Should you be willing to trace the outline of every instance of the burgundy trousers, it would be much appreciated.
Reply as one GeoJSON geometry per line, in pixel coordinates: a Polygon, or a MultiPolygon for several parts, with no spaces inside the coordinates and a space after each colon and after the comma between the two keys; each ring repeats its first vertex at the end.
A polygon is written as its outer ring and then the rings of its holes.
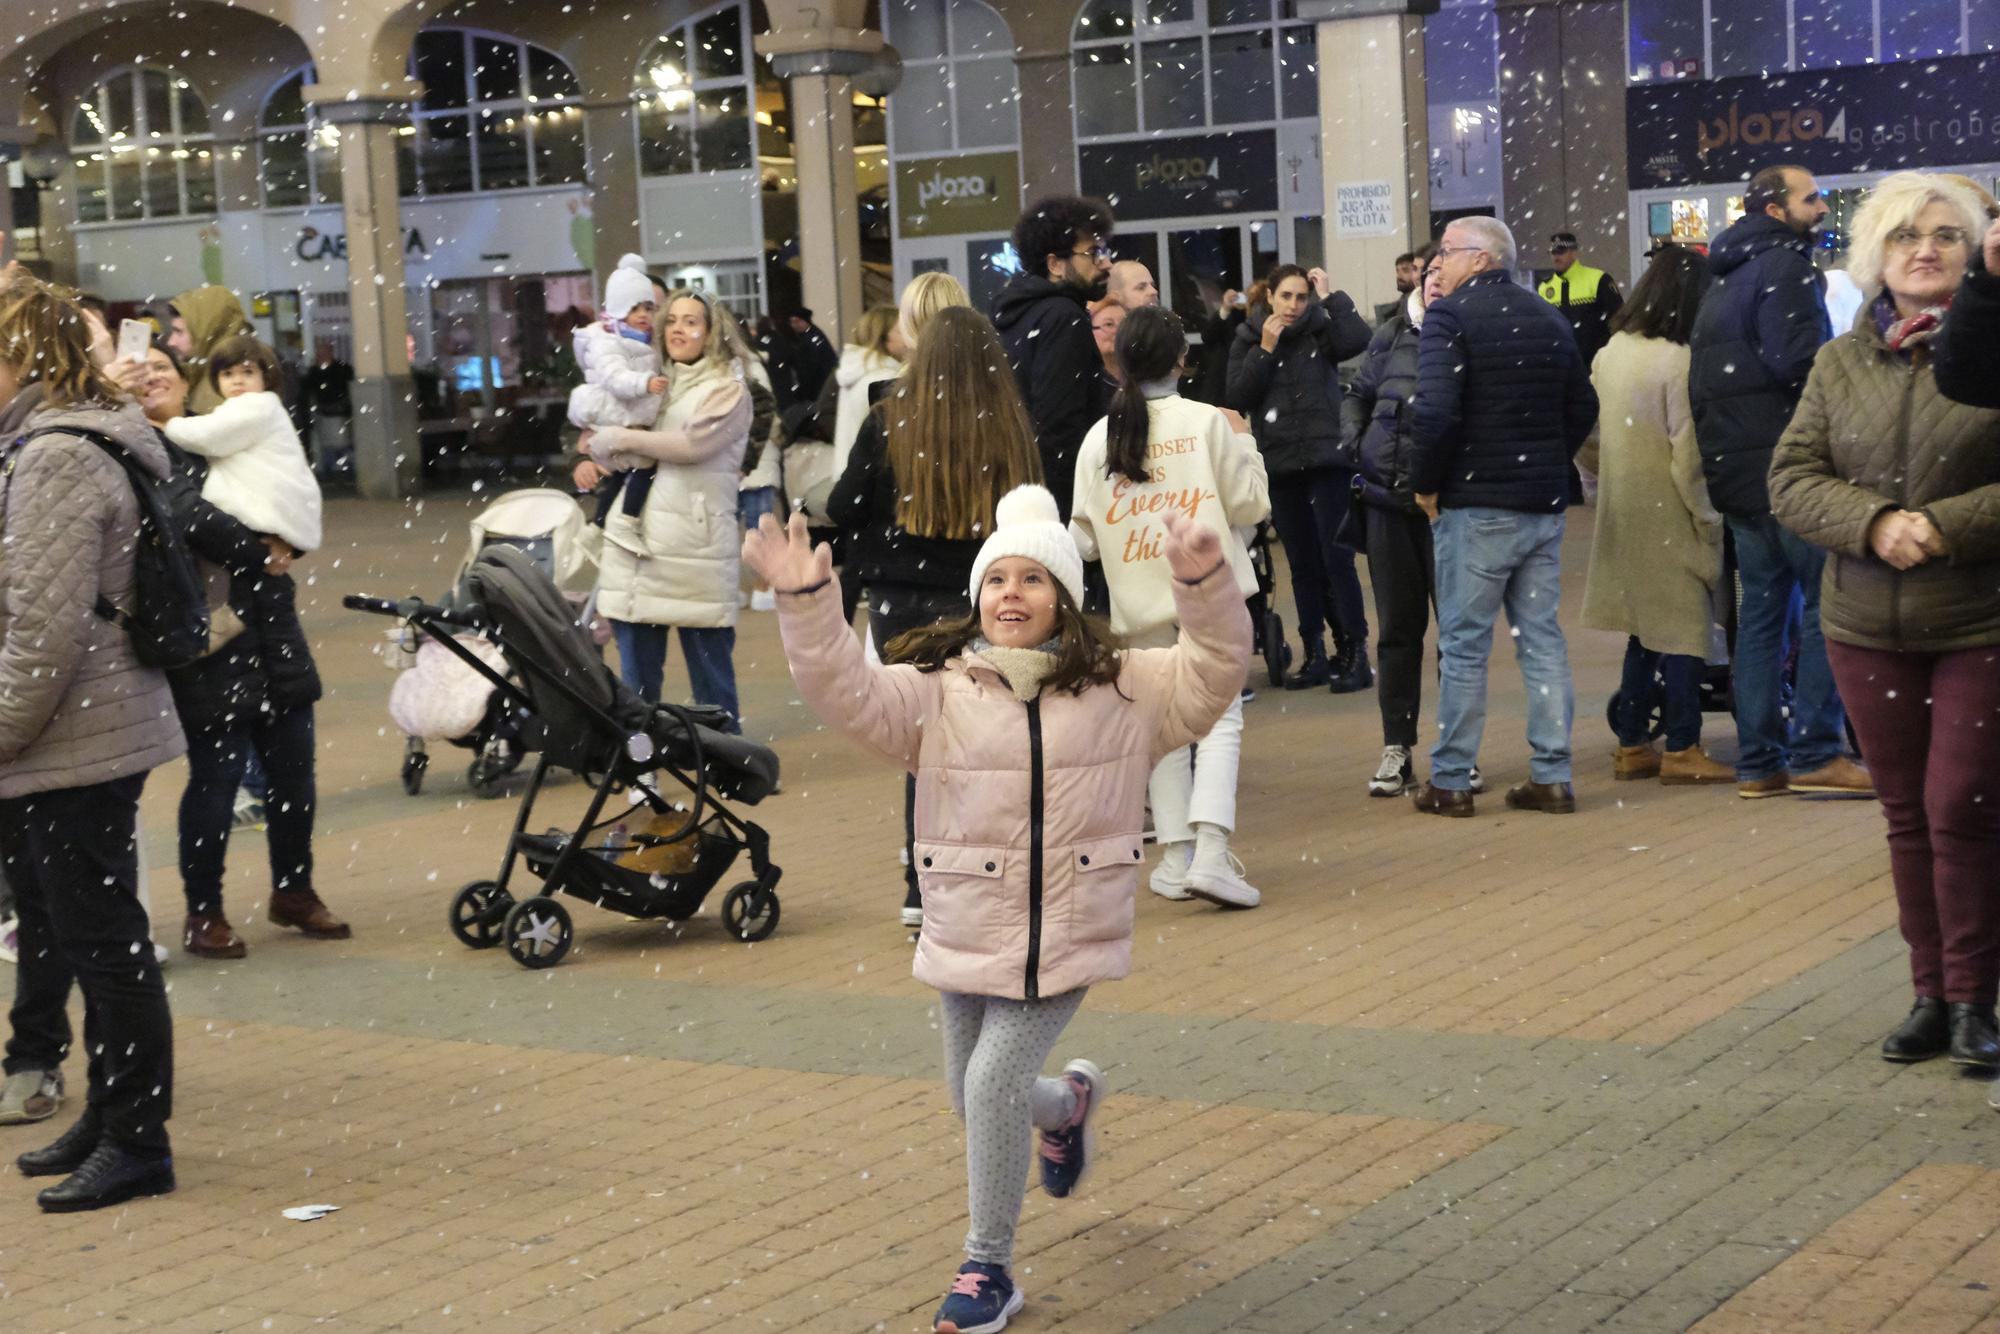
{"type": "Polygon", "coordinates": [[[1909,945],[1915,994],[1992,1008],[2000,985],[2000,811],[2000,645],[1946,653],[1899,652],[1864,649],[1828,639],[1827,653],[1887,820],[1891,868],[1903,937],[1909,945]]]}

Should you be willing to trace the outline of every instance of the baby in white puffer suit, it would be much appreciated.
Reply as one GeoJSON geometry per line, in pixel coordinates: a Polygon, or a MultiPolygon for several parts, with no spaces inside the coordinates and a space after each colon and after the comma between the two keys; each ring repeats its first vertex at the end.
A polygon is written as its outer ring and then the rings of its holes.
{"type": "Polygon", "coordinates": [[[586,380],[570,394],[568,418],[578,428],[628,427],[649,428],[655,424],[665,386],[661,354],[653,341],[653,323],[657,308],[652,284],[640,255],[625,254],[607,281],[599,322],[575,330],[574,351],[586,380]]]}

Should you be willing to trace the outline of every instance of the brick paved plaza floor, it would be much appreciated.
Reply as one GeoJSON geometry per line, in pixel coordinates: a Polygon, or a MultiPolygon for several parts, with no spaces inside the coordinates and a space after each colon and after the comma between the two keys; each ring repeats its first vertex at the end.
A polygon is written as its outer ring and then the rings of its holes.
{"type": "MultiPolygon", "coordinates": [[[[1134,977],[1094,992],[1057,1054],[1091,1054],[1109,1073],[1101,1169],[1078,1199],[1028,1198],[1017,1272],[1028,1296],[1021,1331],[1974,1329],[2000,1318],[2000,1116],[1947,1064],[1889,1067],[1874,1046],[1909,1004],[1877,810],[1868,802],[1737,800],[1732,791],[1611,783],[1603,712],[1622,642],[1574,628],[1579,813],[1569,818],[1508,814],[1492,796],[1469,823],[1428,819],[1363,791],[1380,746],[1373,698],[1266,692],[1248,707],[1238,846],[1266,906],[1240,915],[1141,894],[1134,977]]],[[[388,622],[339,610],[343,592],[441,592],[477,500],[457,494],[406,507],[334,502],[303,606],[330,692],[320,712],[320,890],[356,927],[351,942],[311,943],[266,924],[262,836],[238,837],[228,911],[251,945],[243,962],[175,959],[177,1195],[99,1214],[44,1218],[10,1168],[0,1188],[0,1330],[906,1331],[927,1328],[964,1232],[961,1131],[940,1084],[935,999],[911,979],[899,907],[900,783],[808,716],[791,691],[770,615],[746,615],[737,656],[751,732],[781,752],[786,792],[756,809],[785,868],[782,927],[764,944],[732,943],[710,907],[679,930],[579,906],[577,950],[544,973],[457,945],[443,925],[451,892],[494,869],[516,804],[470,796],[457,749],[440,752],[422,796],[403,795],[378,646],[388,622]],[[322,1222],[287,1222],[281,1209],[321,1201],[341,1208],[322,1222]]],[[[153,776],[142,822],[163,940],[178,929],[173,820],[182,770],[153,776]]],[[[1520,685],[1501,635],[1483,766],[1496,791],[1526,775],[1520,685]]],[[[1569,538],[1568,605],[1580,595],[1589,516],[1578,515],[1569,538]]],[[[7,1159],[66,1125],[76,1099],[55,1124],[0,1130],[7,1159]]],[[[552,793],[549,824],[581,805],[573,782],[552,793]]],[[[1712,748],[1733,757],[1733,727],[1711,715],[1712,748]]]]}

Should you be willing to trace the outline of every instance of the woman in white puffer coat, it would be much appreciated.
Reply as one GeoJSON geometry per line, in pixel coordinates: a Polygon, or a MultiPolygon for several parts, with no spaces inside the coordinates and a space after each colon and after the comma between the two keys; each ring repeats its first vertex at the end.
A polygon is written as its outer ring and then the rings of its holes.
{"type": "Polygon", "coordinates": [[[741,364],[705,294],[682,288],[668,295],[660,330],[669,382],[654,429],[604,428],[587,434],[585,443],[596,463],[625,477],[603,527],[596,609],[612,622],[624,681],[649,699],[659,699],[670,627],[678,629],[695,701],[727,710],[733,731],[740,731],[740,712],[733,663],[740,569],[739,491],[753,408],[741,364]]]}

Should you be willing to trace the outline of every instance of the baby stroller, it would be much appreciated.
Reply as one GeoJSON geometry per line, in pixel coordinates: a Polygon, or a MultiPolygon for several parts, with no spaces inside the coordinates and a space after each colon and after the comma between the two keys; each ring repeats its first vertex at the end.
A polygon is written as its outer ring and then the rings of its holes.
{"type": "Polygon", "coordinates": [[[1258,591],[1248,600],[1253,632],[1253,649],[1264,660],[1270,684],[1275,688],[1282,688],[1294,653],[1285,635],[1283,618],[1271,604],[1276,584],[1272,548],[1275,541],[1274,531],[1268,521],[1259,523],[1247,547],[1258,591]]]}
{"type": "MultiPolygon", "coordinates": [[[[390,665],[401,673],[390,695],[389,714],[406,737],[401,779],[407,795],[419,794],[430,759],[427,742],[445,741],[473,752],[466,779],[474,794],[488,798],[503,795],[505,781],[536,743],[534,717],[439,644],[405,624],[391,633],[390,665]]],[[[581,604],[595,580],[595,568],[580,538],[587,519],[575,498],[559,490],[532,487],[501,495],[470,523],[471,545],[458,571],[459,580],[482,550],[500,543],[523,551],[555,581],[573,603],[581,604]]],[[[469,635],[464,644],[490,667],[504,670],[504,659],[496,647],[469,635]]]]}
{"type": "Polygon", "coordinates": [[[473,560],[452,608],[354,595],[343,600],[350,609],[397,617],[453,654],[541,723],[540,750],[496,879],[471,881],[456,893],[447,919],[454,936],[474,950],[501,945],[525,968],[549,968],[565,957],[574,936],[569,914],[555,896],[567,895],[634,918],[684,920],[694,915],[740,853],[748,849],[753,877],[730,888],[722,903],[723,924],[739,941],[762,941],[778,926],[780,868],[770,863],[768,833],[729,810],[717,796],[753,805],[777,789],[780,765],[772,750],[719,731],[728,719],[720,710],[650,704],[624,685],[606,663],[551,577],[526,552],[495,543],[473,560]],[[595,786],[587,810],[574,831],[526,832],[538,796],[552,766],[576,772],[595,786]],[[503,675],[459,639],[475,633],[498,648],[513,676],[503,675]],[[542,882],[540,893],[517,902],[508,888],[518,862],[542,882]],[[690,808],[671,806],[657,791],[660,774],[672,778],[693,794],[690,808]],[[641,804],[653,825],[652,832],[627,832],[641,804]],[[623,788],[634,798],[606,816],[606,803],[623,788]]]}

